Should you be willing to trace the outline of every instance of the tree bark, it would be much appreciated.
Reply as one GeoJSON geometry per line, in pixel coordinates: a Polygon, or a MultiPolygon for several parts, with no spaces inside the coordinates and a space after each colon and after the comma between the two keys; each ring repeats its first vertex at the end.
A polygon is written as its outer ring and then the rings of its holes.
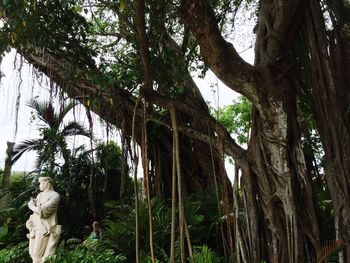
{"type": "Polygon", "coordinates": [[[237,165],[242,165],[242,187],[244,193],[246,222],[244,226],[247,230],[245,238],[238,235],[238,239],[246,243],[240,247],[240,254],[248,257],[247,262],[257,262],[263,260],[271,262],[310,262],[319,245],[319,234],[314,205],[312,187],[310,178],[306,171],[306,167],[300,144],[300,138],[296,116],[296,91],[295,73],[293,69],[292,46],[294,38],[301,20],[302,1],[261,1],[260,5],[257,38],[255,50],[256,54],[255,68],[245,64],[238,55],[232,45],[223,40],[218,29],[214,13],[207,1],[182,1],[181,10],[181,18],[196,38],[201,48],[201,53],[206,63],[226,85],[250,99],[254,106],[252,133],[247,152],[244,159],[237,159],[237,165]]]}

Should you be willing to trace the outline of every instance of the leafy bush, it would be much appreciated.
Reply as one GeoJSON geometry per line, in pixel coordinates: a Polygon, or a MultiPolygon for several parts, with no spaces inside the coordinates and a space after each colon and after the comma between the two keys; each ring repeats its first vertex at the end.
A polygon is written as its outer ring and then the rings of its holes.
{"type": "Polygon", "coordinates": [[[64,242],[62,242],[55,254],[51,256],[44,261],[47,263],[121,263],[126,262],[126,257],[122,255],[117,255],[112,249],[94,250],[89,250],[86,246],[82,245],[78,245],[71,250],[64,247],[64,242]]]}
{"type": "Polygon", "coordinates": [[[32,262],[29,255],[28,248],[28,242],[26,241],[18,244],[14,246],[10,246],[0,250],[0,262],[5,263],[15,263],[13,262],[20,263],[28,263],[32,262]]]}
{"type": "Polygon", "coordinates": [[[189,259],[189,262],[192,263],[221,263],[225,262],[224,259],[219,256],[212,250],[205,245],[203,246],[194,248],[194,253],[193,257],[189,259]]]}
{"type": "Polygon", "coordinates": [[[15,244],[18,244],[23,241],[23,237],[26,240],[27,229],[25,227],[25,223],[29,216],[29,210],[27,206],[28,201],[30,196],[33,196],[34,189],[31,185],[32,180],[34,175],[27,175],[23,173],[12,173],[10,184],[8,188],[0,190],[0,197],[4,194],[9,194],[11,197],[10,201],[7,203],[4,209],[0,210],[0,249],[7,248],[15,244]]]}
{"type": "MultiPolygon", "coordinates": [[[[103,221],[105,238],[111,241],[110,247],[112,247],[117,251],[123,251],[127,256],[130,263],[135,259],[135,211],[132,206],[123,204],[119,202],[109,202],[105,203],[107,214],[106,219],[103,221]]],[[[153,236],[155,256],[160,262],[169,262],[171,233],[171,204],[169,200],[153,198],[151,204],[152,208],[153,228],[153,236]]],[[[204,211],[207,207],[204,208],[202,201],[198,198],[193,196],[185,199],[184,207],[188,229],[190,233],[191,241],[194,246],[201,246],[207,244],[208,234],[211,222],[205,219],[204,211]]],[[[147,254],[150,255],[149,236],[148,211],[146,202],[141,202],[139,208],[139,226],[140,250],[141,262],[148,262],[147,254]]],[[[175,241],[175,252],[177,259],[179,256],[179,240],[175,241]]],[[[176,239],[180,236],[177,222],[176,239]]],[[[207,218],[211,218],[210,214],[207,218]]],[[[215,211],[217,214],[217,207],[215,211]]]]}

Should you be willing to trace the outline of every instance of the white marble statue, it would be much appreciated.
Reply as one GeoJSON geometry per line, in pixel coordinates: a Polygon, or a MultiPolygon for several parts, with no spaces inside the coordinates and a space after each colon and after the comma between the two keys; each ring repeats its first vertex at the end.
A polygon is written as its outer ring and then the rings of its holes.
{"type": "Polygon", "coordinates": [[[41,191],[35,199],[32,198],[28,203],[28,208],[34,212],[26,223],[26,228],[30,231],[27,236],[29,239],[29,253],[34,263],[43,263],[46,257],[54,253],[61,234],[61,226],[57,224],[57,213],[60,197],[58,193],[54,191],[52,184],[52,178],[48,177],[39,177],[39,187],[41,191]]]}

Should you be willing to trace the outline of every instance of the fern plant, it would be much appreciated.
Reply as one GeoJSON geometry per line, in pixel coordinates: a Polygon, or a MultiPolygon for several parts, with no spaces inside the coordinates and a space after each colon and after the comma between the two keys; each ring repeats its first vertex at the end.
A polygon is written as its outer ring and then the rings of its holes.
{"type": "Polygon", "coordinates": [[[322,247],[320,249],[317,254],[317,263],[327,263],[338,262],[338,258],[339,254],[343,248],[344,246],[344,242],[341,240],[333,240],[329,241],[326,241],[322,247]]]}
{"type": "Polygon", "coordinates": [[[189,258],[189,262],[192,263],[223,263],[225,262],[223,258],[217,255],[212,249],[208,248],[208,246],[204,245],[203,246],[199,246],[194,248],[194,253],[193,257],[189,258]]]}

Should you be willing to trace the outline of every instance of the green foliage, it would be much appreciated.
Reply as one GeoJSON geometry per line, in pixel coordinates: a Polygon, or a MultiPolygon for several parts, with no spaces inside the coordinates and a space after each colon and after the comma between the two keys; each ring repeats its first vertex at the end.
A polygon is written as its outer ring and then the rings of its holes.
{"type": "Polygon", "coordinates": [[[106,143],[102,143],[98,144],[95,150],[96,162],[95,160],[96,176],[97,182],[96,189],[97,193],[103,193],[98,201],[99,203],[99,207],[103,210],[103,203],[107,200],[116,200],[120,199],[121,172],[122,166],[122,151],[120,147],[114,141],[110,141],[106,143]]]}
{"type": "Polygon", "coordinates": [[[223,258],[217,255],[212,249],[208,248],[208,246],[204,245],[205,246],[198,247],[194,247],[194,253],[193,257],[189,259],[189,262],[192,263],[223,263],[225,262],[223,258]]]}
{"type": "MultiPolygon", "coordinates": [[[[79,147],[73,150],[69,155],[67,160],[63,165],[54,175],[56,179],[54,187],[61,195],[61,199],[58,216],[60,222],[64,227],[63,238],[77,237],[82,238],[85,234],[86,225],[91,225],[92,221],[90,207],[88,193],[90,176],[92,169],[96,177],[96,187],[97,192],[96,207],[98,212],[98,216],[102,218],[104,213],[103,208],[103,201],[110,199],[119,199],[119,194],[120,174],[121,150],[115,143],[111,142],[107,145],[99,144],[95,160],[91,160],[91,150],[86,151],[84,147],[79,147]],[[108,177],[108,184],[104,192],[106,174],[108,177]],[[101,196],[103,192],[105,196],[101,196]]],[[[22,240],[26,235],[27,231],[24,225],[29,216],[29,211],[27,205],[29,198],[38,194],[37,174],[27,175],[23,173],[12,174],[8,190],[13,197],[11,201],[10,208],[0,212],[0,216],[1,224],[7,223],[8,227],[8,234],[0,239],[0,249],[10,244],[15,244],[22,240]]]]}
{"type": "Polygon", "coordinates": [[[91,251],[98,251],[103,245],[101,241],[102,240],[95,239],[91,239],[90,236],[83,242],[83,245],[91,251]]]}
{"type": "Polygon", "coordinates": [[[64,242],[62,242],[55,254],[51,256],[44,261],[47,263],[121,263],[126,262],[126,257],[122,255],[116,253],[111,249],[106,248],[102,248],[99,250],[92,250],[83,245],[79,245],[75,246],[72,250],[64,247],[64,242]]]}
{"type": "Polygon", "coordinates": [[[28,250],[28,243],[29,242],[25,241],[24,242],[20,242],[19,244],[12,246],[10,246],[0,250],[0,262],[5,263],[15,263],[13,262],[20,263],[30,263],[32,262],[29,255],[28,250]]]}
{"type": "Polygon", "coordinates": [[[25,227],[25,222],[28,217],[28,212],[27,203],[31,195],[32,197],[35,190],[31,187],[32,177],[23,173],[13,173],[10,178],[10,184],[8,189],[8,193],[13,197],[8,205],[9,205],[9,208],[0,211],[1,230],[0,245],[0,249],[4,248],[12,244],[17,244],[22,241],[25,236],[27,231],[25,227]]]}
{"type": "Polygon", "coordinates": [[[234,134],[237,138],[239,143],[243,144],[248,142],[248,134],[250,126],[251,118],[251,104],[245,97],[241,96],[231,105],[226,106],[219,110],[219,121],[229,132],[234,134]]]}
{"type": "Polygon", "coordinates": [[[109,142],[105,144],[101,143],[97,145],[96,150],[96,157],[98,161],[98,165],[100,169],[110,170],[111,169],[120,169],[121,165],[121,149],[115,142],[111,141],[109,141],[109,142]]]}
{"type": "Polygon", "coordinates": [[[85,128],[75,121],[72,121],[68,123],[64,123],[64,118],[69,111],[75,106],[72,102],[62,106],[59,112],[55,110],[51,102],[44,101],[42,102],[32,98],[27,105],[34,110],[35,117],[37,117],[41,122],[39,129],[41,138],[37,139],[29,139],[24,141],[18,145],[15,146],[12,158],[13,162],[17,161],[26,151],[36,151],[38,155],[36,167],[36,172],[48,172],[54,175],[58,168],[57,159],[61,156],[67,163],[69,156],[69,150],[67,144],[67,137],[76,135],[89,136],[89,132],[85,128]]]}
{"type": "Polygon", "coordinates": [[[121,148],[114,142],[111,141],[105,144],[101,143],[96,146],[94,157],[94,161],[92,158],[92,150],[87,150],[83,147],[76,148],[69,157],[69,163],[65,163],[62,170],[56,176],[59,180],[58,191],[62,193],[66,193],[62,198],[62,205],[60,209],[59,218],[63,225],[67,238],[72,236],[82,238],[84,234],[84,226],[89,225],[97,218],[91,218],[90,204],[88,195],[90,182],[91,173],[95,176],[96,182],[96,198],[95,203],[97,212],[98,220],[105,217],[105,209],[102,204],[108,200],[118,200],[120,196],[121,161],[121,148]],[[70,183],[67,182],[67,178],[70,178],[70,183]]]}
{"type": "Polygon", "coordinates": [[[4,225],[0,226],[0,243],[1,241],[8,233],[8,225],[6,224],[2,224],[4,225]]]}
{"type": "MultiPolygon", "coordinates": [[[[133,262],[135,255],[135,212],[132,206],[125,203],[109,201],[106,205],[107,218],[104,222],[105,236],[110,242],[112,247],[117,251],[122,251],[126,254],[128,261],[133,262]]],[[[204,204],[204,200],[196,196],[186,198],[184,207],[187,222],[192,242],[194,246],[201,246],[205,244],[215,245],[214,238],[218,233],[210,230],[212,220],[215,220],[215,214],[217,214],[217,207],[210,207],[204,204]]],[[[169,200],[165,200],[152,198],[153,233],[156,258],[161,262],[169,262],[170,249],[169,247],[171,235],[171,204],[169,200]]],[[[144,262],[148,262],[147,255],[150,255],[149,240],[149,232],[147,202],[141,202],[139,210],[140,214],[139,221],[141,254],[144,262]]],[[[179,256],[179,244],[176,240],[176,252],[179,256]]],[[[178,222],[177,224],[176,236],[179,237],[178,222]]]]}
{"type": "Polygon", "coordinates": [[[200,224],[196,226],[195,230],[196,235],[200,236],[202,235],[201,241],[196,243],[195,245],[201,245],[206,244],[209,248],[214,250],[218,255],[224,255],[224,250],[223,245],[226,241],[223,239],[222,232],[226,233],[226,219],[227,219],[226,215],[219,214],[219,210],[216,196],[214,186],[212,188],[208,187],[205,191],[197,192],[194,199],[201,205],[198,212],[204,216],[204,221],[200,224]]]}
{"type": "MultiPolygon", "coordinates": [[[[71,63],[64,84],[67,89],[84,74],[84,78],[103,90],[108,89],[113,95],[123,89],[128,97],[129,93],[136,91],[142,82],[142,72],[138,42],[132,20],[134,9],[131,1],[105,1],[99,3],[76,0],[51,1],[47,0],[2,0],[0,4],[0,13],[4,23],[0,30],[0,52],[8,50],[9,46],[17,48],[22,53],[35,53],[39,50],[45,50],[41,57],[45,58],[45,52],[57,55],[71,63]]],[[[117,251],[125,251],[131,263],[133,258],[135,237],[135,211],[130,203],[110,202],[103,209],[102,202],[110,199],[117,200],[121,162],[121,152],[116,144],[99,145],[96,150],[96,160],[92,159],[90,152],[81,147],[71,152],[67,147],[66,136],[78,134],[81,130],[76,124],[69,124],[64,127],[60,126],[66,110],[56,114],[52,106],[47,103],[41,104],[34,101],[32,107],[37,117],[47,125],[40,128],[41,138],[37,140],[26,140],[20,151],[34,150],[39,153],[39,166],[45,171],[55,175],[57,179],[57,190],[62,193],[62,202],[59,215],[62,223],[65,227],[65,235],[81,235],[83,225],[91,223],[88,194],[90,176],[96,177],[97,203],[98,217],[103,218],[110,247],[117,251]],[[62,156],[65,162],[62,166],[56,160],[62,156]]],[[[154,84],[154,88],[162,95],[181,100],[189,93],[184,82],[190,81],[188,69],[199,71],[204,75],[208,68],[201,60],[197,42],[189,31],[180,23],[173,1],[151,0],[146,2],[147,33],[149,37],[149,46],[154,84]]],[[[220,262],[213,251],[221,253],[222,239],[220,231],[226,220],[225,216],[219,215],[215,198],[211,199],[186,199],[185,211],[192,240],[195,245],[209,244],[195,249],[195,255],[191,262],[220,262]]],[[[10,190],[14,197],[12,208],[0,212],[5,223],[0,230],[0,241],[5,244],[12,243],[22,235],[27,214],[26,201],[35,192],[34,186],[17,180],[11,184],[10,190]]],[[[240,144],[247,144],[251,118],[251,105],[244,97],[240,97],[237,101],[219,111],[219,119],[229,132],[234,133],[240,144]]],[[[170,232],[170,218],[171,212],[168,200],[153,199],[152,206],[156,255],[160,262],[168,262],[170,232]]],[[[62,247],[51,262],[98,262],[113,262],[119,258],[103,244],[87,242],[85,246],[79,246],[70,251],[62,247]]],[[[243,3],[251,3],[256,1],[242,1],[217,0],[211,1],[219,27],[228,37],[233,29],[232,22],[237,6],[243,3]]],[[[148,227],[146,203],[141,203],[140,216],[142,259],[149,262],[148,227]]],[[[317,164],[322,166],[322,152],[318,135],[313,133],[304,142],[304,150],[316,153],[317,164]]],[[[316,188],[321,209],[330,219],[331,209],[329,194],[322,188],[316,188]]],[[[101,109],[105,105],[100,105],[97,98],[102,96],[98,91],[95,98],[91,96],[88,101],[92,108],[101,109]]],[[[151,130],[152,140],[161,139],[160,128],[154,125],[151,130]]],[[[308,111],[303,117],[313,130],[315,126],[308,111]]],[[[348,11],[339,5],[343,1],[330,1],[338,11],[348,11]]],[[[164,111],[163,117],[169,118],[169,114],[161,108],[153,107],[155,111],[164,111]]],[[[306,85],[311,78],[303,75],[306,85]]],[[[309,68],[307,64],[302,70],[307,74],[309,68]]],[[[108,101],[113,107],[113,98],[108,101]]],[[[213,190],[209,195],[214,197],[213,190]]],[[[14,247],[10,251],[14,251],[18,248],[14,247]]],[[[299,58],[297,64],[302,64],[299,58]]]]}
{"type": "Polygon", "coordinates": [[[3,50],[8,45],[21,49],[27,49],[27,52],[35,52],[35,48],[45,48],[53,52],[57,52],[71,58],[74,63],[92,65],[91,58],[95,53],[91,49],[87,48],[87,33],[90,27],[82,15],[77,12],[80,9],[75,7],[80,1],[71,0],[59,1],[26,1],[7,0],[0,2],[0,9],[3,16],[11,15],[9,19],[2,28],[0,32],[4,45],[3,50]],[[78,52],[79,56],[76,55],[78,52]]]}

